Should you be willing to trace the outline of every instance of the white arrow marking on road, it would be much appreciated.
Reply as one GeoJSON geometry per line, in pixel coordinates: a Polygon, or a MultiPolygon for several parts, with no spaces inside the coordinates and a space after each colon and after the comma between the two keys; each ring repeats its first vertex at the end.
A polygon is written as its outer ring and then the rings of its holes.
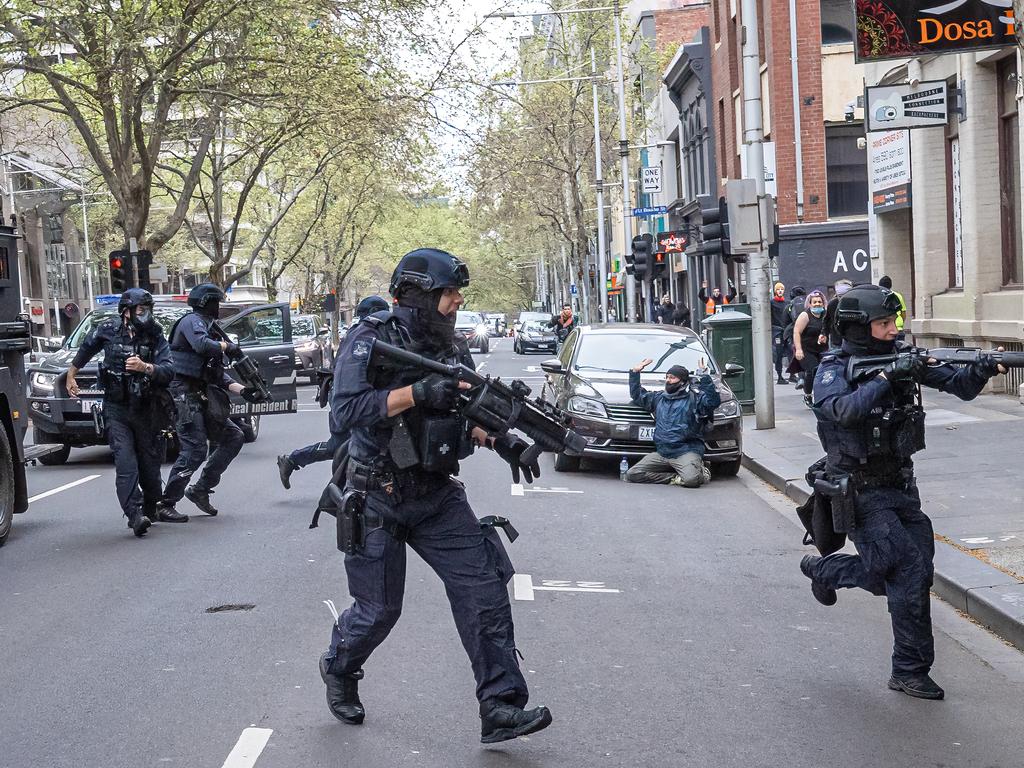
{"type": "Polygon", "coordinates": [[[37,501],[64,491],[95,479],[102,475],[94,474],[85,477],[31,497],[27,500],[30,504],[37,501]]]}
{"type": "Polygon", "coordinates": [[[541,585],[534,585],[532,575],[516,573],[513,577],[513,593],[514,599],[522,601],[533,601],[535,591],[577,592],[604,593],[622,593],[619,589],[605,587],[603,582],[578,581],[574,582],[566,580],[541,580],[541,585]]]}
{"type": "Polygon", "coordinates": [[[234,747],[223,764],[223,768],[252,768],[255,764],[265,747],[273,731],[273,729],[250,727],[244,729],[234,747]]]}

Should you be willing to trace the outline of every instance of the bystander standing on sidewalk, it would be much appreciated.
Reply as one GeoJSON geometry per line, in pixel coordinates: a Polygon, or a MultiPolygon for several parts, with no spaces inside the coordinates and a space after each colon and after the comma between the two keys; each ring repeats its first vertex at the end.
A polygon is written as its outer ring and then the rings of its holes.
{"type": "Polygon", "coordinates": [[[804,309],[804,305],[806,298],[806,290],[798,284],[789,291],[789,303],[786,310],[786,325],[783,335],[783,340],[790,362],[788,383],[797,383],[797,388],[801,387],[803,383],[798,383],[797,374],[793,369],[799,367],[794,365],[794,345],[793,341],[795,322],[804,309]]]}
{"type": "Polygon", "coordinates": [[[844,279],[836,282],[835,287],[835,294],[827,303],[823,324],[823,332],[828,340],[829,348],[836,348],[841,346],[842,338],[836,327],[836,311],[838,304],[840,298],[853,287],[852,281],[844,279]]]}
{"type": "Polygon", "coordinates": [[[705,310],[707,315],[712,315],[717,311],[717,307],[730,304],[736,297],[736,292],[731,280],[729,280],[729,289],[727,294],[723,295],[721,289],[717,287],[713,289],[710,296],[707,294],[708,283],[705,279],[698,294],[698,298],[705,304],[705,310]]]}
{"type": "Polygon", "coordinates": [[[645,456],[626,473],[627,482],[671,484],[694,488],[709,482],[711,477],[710,471],[703,463],[704,450],[703,427],[722,400],[713,381],[703,364],[696,374],[696,382],[692,383],[689,371],[684,366],[674,365],[665,374],[665,392],[647,392],[640,384],[640,373],[653,362],[649,357],[630,370],[629,385],[632,402],[655,416],[654,444],[655,451],[645,456]]]}
{"type": "Polygon", "coordinates": [[[900,309],[896,316],[896,326],[898,333],[897,340],[902,341],[905,339],[905,332],[904,328],[907,317],[907,305],[903,296],[900,292],[892,289],[892,279],[887,275],[883,275],[879,280],[878,285],[883,288],[892,291],[899,301],[900,305],[900,309]]]}
{"type": "Polygon", "coordinates": [[[793,336],[795,350],[794,358],[799,364],[803,372],[804,401],[809,407],[812,401],[811,394],[815,375],[821,356],[827,350],[827,340],[823,332],[823,321],[826,308],[824,294],[818,290],[813,290],[806,296],[805,309],[795,321],[793,336]]]}
{"type": "Polygon", "coordinates": [[[675,310],[672,316],[672,324],[679,326],[689,326],[691,319],[691,312],[688,306],[687,306],[680,301],[676,306],[675,310]]]}
{"type": "Polygon", "coordinates": [[[785,383],[783,376],[783,363],[786,356],[786,344],[784,340],[784,332],[788,322],[787,314],[788,304],[785,297],[785,287],[783,283],[777,281],[774,286],[772,299],[770,304],[772,333],[773,355],[773,360],[777,376],[777,383],[785,383]]]}
{"type": "Polygon", "coordinates": [[[675,310],[675,306],[671,299],[669,294],[665,294],[662,298],[659,306],[654,310],[655,322],[661,324],[671,324],[675,310]]]}

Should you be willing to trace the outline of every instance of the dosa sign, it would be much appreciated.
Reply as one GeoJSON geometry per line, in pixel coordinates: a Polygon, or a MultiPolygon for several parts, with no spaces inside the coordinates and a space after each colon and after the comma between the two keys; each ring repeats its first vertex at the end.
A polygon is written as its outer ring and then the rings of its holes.
{"type": "Polygon", "coordinates": [[[857,29],[856,58],[858,62],[918,56],[939,53],[958,53],[973,50],[1009,46],[1015,43],[1014,31],[1013,0],[855,0],[856,24],[857,29]]]}

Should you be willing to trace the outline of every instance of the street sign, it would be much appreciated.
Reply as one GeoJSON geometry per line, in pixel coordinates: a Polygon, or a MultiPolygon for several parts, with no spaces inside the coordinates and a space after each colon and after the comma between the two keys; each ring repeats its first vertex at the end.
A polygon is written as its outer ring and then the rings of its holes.
{"type": "Polygon", "coordinates": [[[949,108],[948,82],[942,80],[932,81],[921,81],[914,85],[907,83],[888,86],[866,87],[865,113],[868,132],[943,126],[947,124],[949,108]]]}
{"type": "Polygon", "coordinates": [[[658,250],[663,253],[683,253],[687,247],[688,241],[686,230],[676,230],[659,233],[657,237],[658,246],[658,250]]]}
{"type": "Polygon", "coordinates": [[[576,295],[578,291],[577,292],[577,288],[576,284],[570,284],[570,292],[572,295],[576,295]]]}
{"type": "Polygon", "coordinates": [[[642,173],[642,190],[643,194],[658,193],[662,191],[662,170],[660,166],[644,167],[641,169],[642,173]]]}
{"type": "Polygon", "coordinates": [[[667,214],[667,206],[650,206],[652,207],[633,208],[633,217],[643,218],[667,214]]]}

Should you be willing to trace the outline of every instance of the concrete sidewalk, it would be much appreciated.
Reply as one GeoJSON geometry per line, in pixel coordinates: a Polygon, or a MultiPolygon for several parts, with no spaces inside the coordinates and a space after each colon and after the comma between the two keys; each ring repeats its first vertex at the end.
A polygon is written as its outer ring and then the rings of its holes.
{"type": "MultiPolygon", "coordinates": [[[[934,592],[1024,651],[1024,455],[1024,405],[1006,396],[984,395],[968,403],[934,390],[925,390],[924,403],[927,413],[926,450],[915,456],[916,473],[925,511],[932,519],[937,538],[934,592]]],[[[824,455],[816,434],[816,420],[793,385],[776,385],[776,429],[756,430],[753,416],[744,417],[744,465],[799,504],[805,500],[810,491],[803,477],[808,466],[824,455]]]]}

